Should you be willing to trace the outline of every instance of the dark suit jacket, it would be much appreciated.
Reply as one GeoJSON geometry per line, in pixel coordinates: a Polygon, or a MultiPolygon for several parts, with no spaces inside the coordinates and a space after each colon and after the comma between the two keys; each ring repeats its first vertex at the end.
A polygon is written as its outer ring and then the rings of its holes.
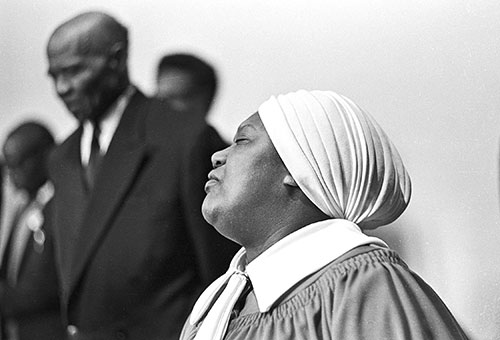
{"type": "Polygon", "coordinates": [[[203,188],[209,170],[211,154],[222,145],[221,139],[215,147],[210,146],[205,137],[216,131],[192,125],[187,117],[168,111],[160,101],[148,98],[139,92],[132,97],[123,115],[99,170],[93,192],[87,193],[83,184],[80,157],[81,128],[76,130],[52,155],[50,173],[55,186],[55,247],[61,281],[63,306],[71,334],[77,339],[106,339],[119,338],[142,339],[177,339],[184,321],[201,289],[226,270],[229,262],[237,247],[218,234],[201,216],[201,204],[205,195],[203,188]]]}
{"type": "Polygon", "coordinates": [[[30,340],[34,339],[45,340],[57,340],[66,338],[60,312],[60,307],[58,295],[56,271],[54,263],[54,254],[50,234],[50,223],[45,209],[44,213],[45,221],[41,229],[45,231],[46,239],[43,248],[35,249],[34,240],[31,232],[27,242],[20,268],[16,285],[12,287],[0,277],[2,287],[0,295],[0,314],[3,320],[10,319],[16,323],[20,340],[30,340]]]}

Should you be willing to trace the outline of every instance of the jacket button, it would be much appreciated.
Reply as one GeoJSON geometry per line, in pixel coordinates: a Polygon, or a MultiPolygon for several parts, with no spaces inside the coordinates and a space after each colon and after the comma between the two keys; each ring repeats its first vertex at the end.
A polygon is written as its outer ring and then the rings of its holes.
{"type": "Polygon", "coordinates": [[[117,331],[115,335],[116,335],[116,339],[120,340],[124,340],[127,339],[127,335],[125,331],[117,331]]]}
{"type": "Polygon", "coordinates": [[[76,326],[72,325],[68,325],[67,328],[67,332],[70,337],[75,337],[78,332],[78,328],[76,326]]]}

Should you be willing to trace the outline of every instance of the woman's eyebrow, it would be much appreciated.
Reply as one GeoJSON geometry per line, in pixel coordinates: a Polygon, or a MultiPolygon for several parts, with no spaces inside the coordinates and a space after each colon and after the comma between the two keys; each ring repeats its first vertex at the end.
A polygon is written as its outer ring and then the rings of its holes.
{"type": "Polygon", "coordinates": [[[251,124],[247,123],[240,125],[237,130],[236,133],[237,134],[238,134],[250,128],[251,129],[256,130],[255,126],[251,124]]]}

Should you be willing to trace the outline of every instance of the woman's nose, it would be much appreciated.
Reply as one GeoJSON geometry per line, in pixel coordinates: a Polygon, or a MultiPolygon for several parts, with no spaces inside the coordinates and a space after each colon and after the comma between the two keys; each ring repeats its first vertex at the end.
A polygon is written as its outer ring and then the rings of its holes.
{"type": "Polygon", "coordinates": [[[225,164],[226,163],[227,151],[228,148],[226,148],[222,150],[216,152],[212,155],[211,160],[213,168],[217,168],[225,164]]]}

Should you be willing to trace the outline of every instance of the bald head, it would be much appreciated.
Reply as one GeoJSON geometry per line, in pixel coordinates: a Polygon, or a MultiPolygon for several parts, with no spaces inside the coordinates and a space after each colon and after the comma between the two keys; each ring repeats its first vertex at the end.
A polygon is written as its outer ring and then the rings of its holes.
{"type": "Polygon", "coordinates": [[[49,55],[56,45],[61,42],[73,41],[76,46],[78,52],[83,55],[101,55],[105,54],[116,45],[120,45],[124,50],[128,49],[128,30],[114,18],[102,12],[85,12],[70,19],[58,26],[50,37],[47,49],[49,55]]]}
{"type": "Polygon", "coordinates": [[[53,80],[56,92],[71,113],[81,122],[88,120],[93,121],[98,121],[129,85],[127,61],[128,57],[128,37],[127,29],[112,17],[106,14],[98,12],[85,12],[61,24],[50,37],[47,48],[47,53],[49,64],[48,73],[53,80]]]}

